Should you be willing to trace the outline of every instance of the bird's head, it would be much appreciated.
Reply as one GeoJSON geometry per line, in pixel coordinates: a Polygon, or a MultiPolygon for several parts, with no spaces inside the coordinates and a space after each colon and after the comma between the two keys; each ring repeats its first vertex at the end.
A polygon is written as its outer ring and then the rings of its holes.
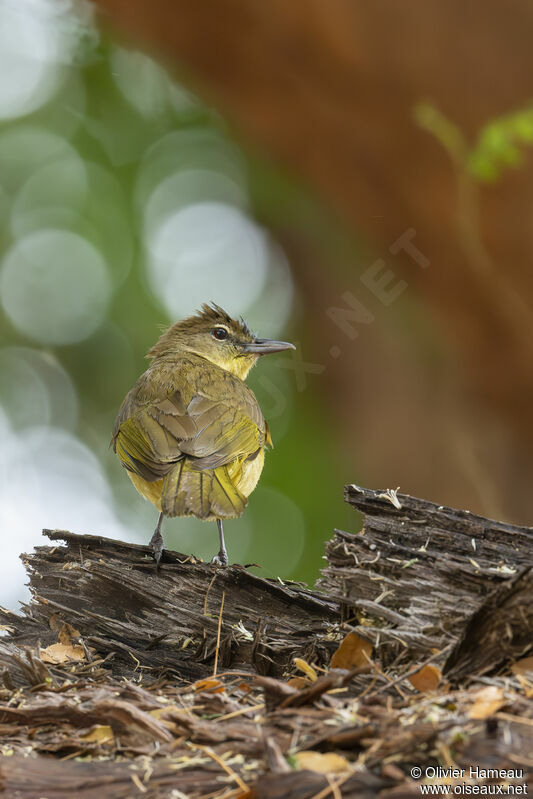
{"type": "Polygon", "coordinates": [[[258,338],[250,330],[244,320],[235,320],[216,304],[204,304],[197,314],[176,323],[163,333],[159,340],[146,356],[153,359],[165,357],[169,358],[187,353],[191,353],[200,356],[244,380],[260,356],[295,348],[292,344],[282,341],[258,338]]]}

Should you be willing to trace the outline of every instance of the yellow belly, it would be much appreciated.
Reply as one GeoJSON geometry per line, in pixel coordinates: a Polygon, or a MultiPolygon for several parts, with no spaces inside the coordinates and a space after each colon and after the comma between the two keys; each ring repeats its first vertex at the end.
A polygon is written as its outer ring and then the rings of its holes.
{"type": "Polygon", "coordinates": [[[245,460],[240,463],[236,461],[228,465],[228,471],[237,489],[246,497],[250,495],[257,485],[263,469],[265,454],[262,448],[256,458],[250,461],[245,460]]]}
{"type": "MultiPolygon", "coordinates": [[[[264,451],[262,448],[256,458],[250,461],[246,460],[237,460],[229,464],[227,468],[230,477],[233,483],[243,496],[248,497],[256,487],[262,472],[264,464],[264,451]]],[[[156,507],[158,511],[161,511],[161,496],[163,483],[163,479],[153,482],[149,482],[134,473],[127,471],[132,482],[139,493],[156,507]]]]}
{"type": "Polygon", "coordinates": [[[141,477],[129,471],[128,474],[137,491],[146,499],[153,503],[156,508],[161,512],[161,494],[163,482],[163,479],[153,482],[148,482],[141,477]]]}

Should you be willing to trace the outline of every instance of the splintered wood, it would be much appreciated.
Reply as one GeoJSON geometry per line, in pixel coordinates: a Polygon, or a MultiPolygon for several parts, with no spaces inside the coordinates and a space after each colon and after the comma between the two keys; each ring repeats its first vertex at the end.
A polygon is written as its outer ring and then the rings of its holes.
{"type": "MultiPolygon", "coordinates": [[[[389,663],[402,656],[407,659],[424,657],[456,642],[465,629],[465,623],[496,588],[501,587],[501,592],[493,606],[489,624],[493,624],[506,595],[515,593],[513,581],[525,568],[533,566],[533,529],[505,524],[391,491],[380,493],[349,484],[345,490],[345,500],[364,515],[363,532],[355,536],[338,530],[326,547],[328,564],[317,586],[343,606],[345,618],[350,618],[370,640],[380,642],[382,660],[389,663]]],[[[499,652],[492,651],[496,659],[516,656],[525,642],[503,634],[499,652]]],[[[529,615],[532,611],[532,590],[530,580],[519,605],[529,615]]],[[[521,612],[516,602],[513,612],[519,620],[521,612]]]]}
{"type": "Polygon", "coordinates": [[[24,556],[33,597],[20,616],[3,610],[0,620],[6,633],[0,641],[0,795],[22,799],[131,799],[201,799],[337,799],[341,797],[419,797],[421,783],[440,783],[434,776],[456,772],[482,788],[491,783],[533,785],[533,532],[387,491],[381,492],[347,486],[346,499],[365,514],[362,533],[337,533],[327,546],[328,563],[316,592],[290,582],[261,579],[238,565],[218,570],[177,553],[166,553],[159,574],[147,547],[60,531],[44,531],[54,543],[24,556]],[[508,776],[487,775],[482,769],[497,769],[508,776]]]}

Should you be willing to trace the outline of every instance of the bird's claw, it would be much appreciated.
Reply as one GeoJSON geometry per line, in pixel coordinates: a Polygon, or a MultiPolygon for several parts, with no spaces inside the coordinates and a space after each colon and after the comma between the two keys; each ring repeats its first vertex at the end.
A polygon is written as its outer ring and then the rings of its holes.
{"type": "Polygon", "coordinates": [[[157,571],[160,569],[160,564],[162,553],[164,549],[164,540],[159,530],[156,529],[150,541],[150,545],[152,548],[157,571]]]}
{"type": "Polygon", "coordinates": [[[211,565],[219,567],[228,567],[228,558],[226,550],[220,550],[217,555],[214,556],[211,561],[211,565]]]}

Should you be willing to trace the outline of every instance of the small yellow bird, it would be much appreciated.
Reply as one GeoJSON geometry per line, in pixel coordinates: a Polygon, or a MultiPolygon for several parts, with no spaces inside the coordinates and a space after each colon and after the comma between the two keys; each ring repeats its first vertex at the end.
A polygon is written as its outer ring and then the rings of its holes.
{"type": "Polygon", "coordinates": [[[124,399],[114,425],[112,446],[137,490],[161,512],[151,542],[158,568],[164,546],[161,528],[163,516],[192,516],[217,523],[221,549],[212,562],[222,566],[228,563],[222,520],[240,516],[247,504],[247,499],[256,486],[263,468],[265,447],[273,442],[255,395],[243,381],[260,356],[295,348],[291,343],[254,337],[244,320],[237,321],[215,304],[204,304],[198,314],[172,325],[148,352],[151,364],[124,399]]]}

